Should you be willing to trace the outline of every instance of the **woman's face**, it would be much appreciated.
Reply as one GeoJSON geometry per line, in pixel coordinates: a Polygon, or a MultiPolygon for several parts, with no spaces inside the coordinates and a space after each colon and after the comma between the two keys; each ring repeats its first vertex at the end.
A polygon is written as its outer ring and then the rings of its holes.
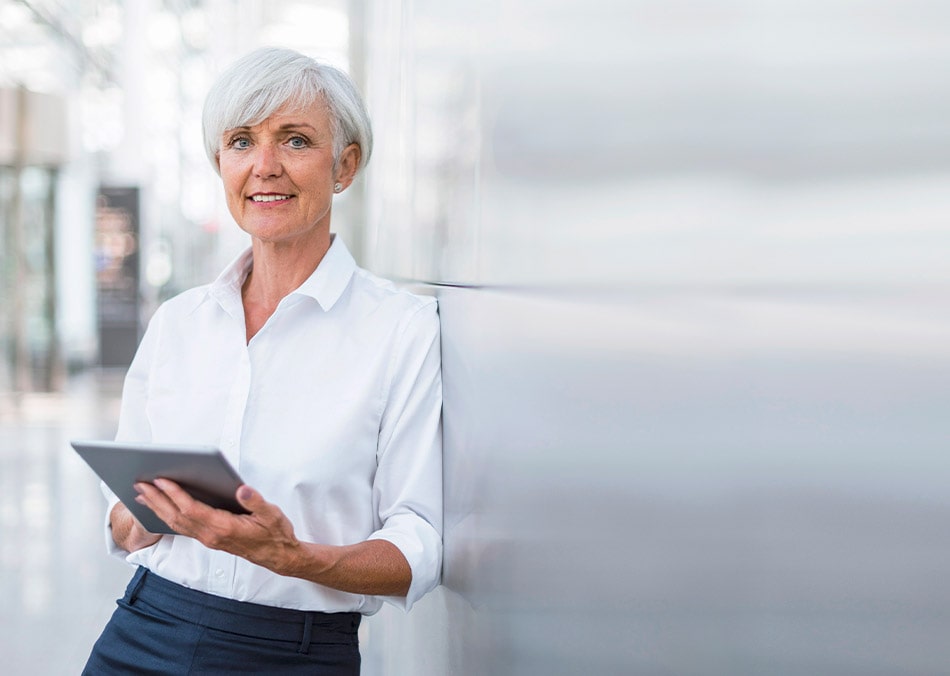
{"type": "Polygon", "coordinates": [[[280,243],[297,243],[329,231],[333,189],[337,181],[347,186],[352,180],[359,157],[359,147],[353,144],[344,149],[337,172],[333,170],[333,141],[328,114],[321,101],[299,111],[280,109],[258,125],[227,130],[222,137],[218,160],[229,209],[239,226],[253,237],[265,242],[280,243]]]}

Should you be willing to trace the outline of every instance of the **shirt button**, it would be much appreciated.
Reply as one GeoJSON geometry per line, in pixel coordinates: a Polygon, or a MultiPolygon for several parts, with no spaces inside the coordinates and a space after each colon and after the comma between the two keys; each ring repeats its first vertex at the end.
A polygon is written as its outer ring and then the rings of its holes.
{"type": "Polygon", "coordinates": [[[224,570],[220,568],[219,568],[215,570],[215,576],[221,579],[224,575],[224,570]]]}

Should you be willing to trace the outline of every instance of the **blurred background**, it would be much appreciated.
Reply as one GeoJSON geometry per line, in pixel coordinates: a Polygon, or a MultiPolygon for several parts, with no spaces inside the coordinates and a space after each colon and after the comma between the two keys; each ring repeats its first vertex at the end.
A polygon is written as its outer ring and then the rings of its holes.
{"type": "Polygon", "coordinates": [[[200,112],[207,86],[229,62],[258,45],[289,46],[347,69],[365,92],[378,141],[367,173],[336,202],[334,225],[362,266],[439,297],[443,325],[446,520],[444,582],[407,616],[386,608],[362,627],[364,674],[950,674],[950,538],[950,5],[939,0],[592,0],[310,0],[0,0],[0,640],[7,674],[76,674],[132,571],[105,555],[100,526],[104,510],[94,476],[68,449],[69,437],[113,436],[122,378],[147,319],[163,299],[213,278],[245,244],[201,147],[200,112]]]}

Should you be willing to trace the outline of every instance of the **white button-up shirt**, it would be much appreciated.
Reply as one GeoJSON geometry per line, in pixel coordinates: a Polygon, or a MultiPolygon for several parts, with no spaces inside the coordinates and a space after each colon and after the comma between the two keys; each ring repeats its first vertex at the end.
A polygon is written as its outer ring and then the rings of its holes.
{"type": "MultiPolygon", "coordinates": [[[[117,440],[217,445],[246,482],[285,512],[300,540],[335,545],[347,545],[370,539],[386,539],[404,553],[413,576],[408,597],[384,599],[406,609],[438,583],[441,566],[442,493],[440,333],[435,299],[413,295],[357,267],[340,238],[336,238],[312,276],[284,299],[260,331],[247,344],[241,289],[253,261],[248,249],[211,284],[188,291],[164,303],[152,319],[125,380],[117,440]]],[[[110,551],[186,587],[238,600],[303,610],[377,612],[383,598],[342,592],[296,578],[280,576],[234,555],[206,548],[193,538],[167,535],[151,547],[131,553],[117,549],[106,526],[110,551]]],[[[104,488],[112,508],[117,498],[104,488]]]]}

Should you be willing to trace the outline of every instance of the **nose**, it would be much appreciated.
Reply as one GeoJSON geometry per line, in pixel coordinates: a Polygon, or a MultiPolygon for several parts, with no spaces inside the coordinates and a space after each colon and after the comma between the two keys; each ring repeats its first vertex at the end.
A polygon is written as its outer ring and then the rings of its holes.
{"type": "Polygon", "coordinates": [[[255,151],[253,168],[255,175],[260,178],[266,178],[279,176],[283,172],[278,149],[271,144],[261,143],[256,146],[254,150],[255,151]]]}

